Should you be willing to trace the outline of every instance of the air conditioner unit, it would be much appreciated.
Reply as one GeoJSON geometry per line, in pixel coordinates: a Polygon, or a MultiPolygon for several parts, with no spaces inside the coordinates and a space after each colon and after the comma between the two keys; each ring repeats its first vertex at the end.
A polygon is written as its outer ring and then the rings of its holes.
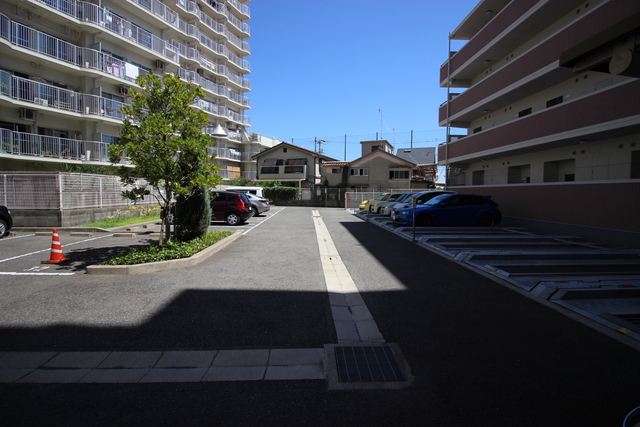
{"type": "Polygon", "coordinates": [[[24,108],[20,108],[20,119],[24,120],[35,121],[36,121],[37,116],[37,112],[35,110],[24,108]]]}
{"type": "Polygon", "coordinates": [[[162,71],[165,71],[166,67],[166,63],[160,60],[156,60],[155,64],[155,68],[162,71]]]}
{"type": "Polygon", "coordinates": [[[201,76],[205,75],[204,74],[204,70],[199,68],[195,71],[197,71],[197,75],[198,74],[201,76]]]}
{"type": "Polygon", "coordinates": [[[119,88],[119,92],[121,95],[125,95],[125,96],[129,95],[129,87],[125,86],[120,86],[119,88]]]}

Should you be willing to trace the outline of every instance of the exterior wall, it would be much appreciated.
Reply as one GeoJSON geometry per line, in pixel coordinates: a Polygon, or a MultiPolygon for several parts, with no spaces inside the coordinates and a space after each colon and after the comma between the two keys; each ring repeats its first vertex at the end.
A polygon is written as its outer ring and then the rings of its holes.
{"type": "Polygon", "coordinates": [[[362,176],[348,175],[347,187],[362,187],[372,189],[393,189],[391,188],[405,189],[411,187],[410,179],[399,179],[393,180],[389,179],[389,171],[394,168],[408,170],[410,175],[412,169],[401,163],[395,162],[385,157],[374,157],[365,161],[356,161],[349,168],[368,168],[368,176],[362,176]]]}
{"type": "Polygon", "coordinates": [[[258,180],[265,180],[298,181],[305,181],[307,185],[320,184],[320,175],[318,167],[318,160],[316,156],[306,151],[299,150],[294,147],[287,145],[288,146],[273,149],[273,150],[258,156],[257,165],[258,163],[258,180]],[[284,163],[294,159],[306,159],[307,164],[302,168],[287,167],[284,163]],[[277,159],[283,164],[278,166],[278,172],[272,172],[265,168],[275,168],[276,166],[265,165],[265,159],[277,159]],[[302,171],[297,170],[302,169],[302,171]]]}
{"type": "Polygon", "coordinates": [[[630,182],[557,183],[502,186],[478,186],[452,187],[451,190],[468,193],[491,195],[493,200],[499,204],[504,218],[502,225],[522,225],[536,229],[554,230],[558,233],[575,233],[592,237],[593,241],[617,246],[638,247],[640,243],[640,224],[637,213],[640,212],[640,181],[630,182]]]}
{"type": "Polygon", "coordinates": [[[336,187],[347,186],[348,180],[349,166],[336,166],[334,167],[328,166],[321,169],[322,175],[322,183],[327,182],[328,186],[336,187]],[[338,169],[337,173],[332,173],[332,169],[338,169]]]}
{"type": "Polygon", "coordinates": [[[241,176],[243,169],[256,170],[253,159],[242,161],[242,152],[256,153],[265,148],[259,142],[248,138],[246,132],[251,123],[246,113],[250,108],[249,93],[250,54],[249,0],[224,0],[197,3],[193,0],[164,3],[158,0],[134,0],[127,2],[108,0],[93,2],[77,1],[6,0],[0,3],[0,149],[0,167],[4,170],[59,170],[64,163],[109,167],[106,147],[119,135],[123,117],[118,110],[123,105],[131,102],[127,89],[136,86],[135,77],[149,72],[177,74],[182,80],[201,86],[207,96],[193,106],[207,112],[209,124],[202,132],[212,136],[211,151],[216,153],[223,178],[241,176]],[[227,136],[213,132],[219,124],[227,136]],[[20,111],[28,111],[28,118],[20,111]],[[29,139],[28,145],[20,142],[29,139]]]}
{"type": "MultiPolygon", "coordinates": [[[[602,141],[591,141],[524,154],[507,155],[482,161],[468,163],[466,169],[466,180],[459,184],[473,185],[472,176],[474,172],[484,171],[484,185],[512,184],[517,182],[509,181],[509,169],[513,172],[516,167],[526,167],[528,174],[522,176],[523,182],[538,183],[549,182],[550,178],[545,179],[545,164],[552,162],[573,161],[574,166],[573,170],[566,173],[575,174],[574,181],[623,180],[631,179],[632,164],[631,159],[634,152],[640,151],[640,134],[602,141]]],[[[554,181],[564,181],[564,179],[558,179],[554,181]]]]}
{"type": "Polygon", "coordinates": [[[468,88],[452,96],[439,110],[440,124],[452,127],[450,141],[438,147],[439,165],[448,165],[448,189],[492,195],[499,204],[506,220],[518,225],[552,226],[557,230],[575,230],[605,239],[614,235],[617,242],[635,238],[640,230],[633,217],[640,202],[640,180],[634,171],[640,167],[640,80],[635,63],[621,75],[613,74],[608,65],[615,45],[638,51],[640,3],[616,0],[550,2],[539,0],[505,2],[491,17],[481,7],[474,9],[456,31],[468,42],[441,67],[441,86],[468,88]]]}

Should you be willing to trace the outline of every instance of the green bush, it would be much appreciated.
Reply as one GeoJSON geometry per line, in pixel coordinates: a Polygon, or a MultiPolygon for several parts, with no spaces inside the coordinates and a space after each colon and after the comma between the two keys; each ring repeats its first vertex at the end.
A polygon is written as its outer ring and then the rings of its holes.
{"type": "Polygon", "coordinates": [[[264,193],[265,197],[271,200],[278,201],[285,201],[297,199],[299,192],[298,188],[292,187],[287,187],[280,186],[276,187],[264,188],[264,193]]]}
{"type": "Polygon", "coordinates": [[[194,192],[194,194],[187,198],[179,196],[176,203],[175,221],[176,223],[176,237],[178,241],[189,241],[204,235],[207,231],[211,221],[211,211],[209,199],[209,193],[206,189],[200,188],[194,192]]]}
{"type": "Polygon", "coordinates": [[[156,242],[144,247],[133,249],[126,253],[115,256],[103,262],[101,265],[131,265],[176,259],[187,258],[203,250],[226,237],[231,235],[235,232],[229,231],[211,231],[202,236],[187,242],[178,242],[174,241],[166,242],[161,246],[156,242]]]}

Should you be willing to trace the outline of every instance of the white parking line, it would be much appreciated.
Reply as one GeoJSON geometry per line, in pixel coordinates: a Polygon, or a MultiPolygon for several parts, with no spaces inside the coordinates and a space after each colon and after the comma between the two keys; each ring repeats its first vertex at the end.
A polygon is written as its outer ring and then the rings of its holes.
{"type": "Polygon", "coordinates": [[[21,276],[43,276],[41,275],[50,276],[68,276],[76,274],[74,272],[66,273],[50,273],[28,272],[24,273],[16,272],[0,272],[0,275],[21,276]]]}
{"type": "MultiPolygon", "coordinates": [[[[0,260],[0,263],[13,260],[32,255],[44,252],[49,251],[52,249],[48,248],[46,249],[45,249],[12,257],[6,259],[0,260]]],[[[81,243],[88,242],[94,240],[101,239],[101,238],[113,236],[113,234],[108,234],[108,235],[97,237],[76,242],[63,245],[63,247],[70,246],[81,243]]]]}
{"type": "Polygon", "coordinates": [[[284,207],[281,208],[281,209],[275,212],[271,215],[266,218],[262,221],[250,228],[246,231],[241,234],[245,235],[262,224],[276,215],[286,208],[284,207]]]}

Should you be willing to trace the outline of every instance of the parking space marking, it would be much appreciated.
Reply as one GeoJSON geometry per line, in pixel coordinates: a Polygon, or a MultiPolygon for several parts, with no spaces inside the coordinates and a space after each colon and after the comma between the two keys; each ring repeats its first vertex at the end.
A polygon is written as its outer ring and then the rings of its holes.
{"type": "Polygon", "coordinates": [[[74,272],[66,273],[61,273],[39,272],[0,272],[0,275],[21,276],[68,276],[76,274],[74,272]]]}
{"type": "MultiPolygon", "coordinates": [[[[0,260],[0,263],[13,260],[40,253],[50,251],[51,249],[52,248],[48,248],[42,250],[28,253],[19,255],[12,257],[6,259],[0,260]]],[[[74,245],[87,242],[94,240],[101,239],[101,238],[113,236],[113,234],[108,234],[108,235],[96,237],[95,238],[87,239],[76,242],[70,243],[63,245],[63,249],[65,247],[74,245]]]]}
{"type": "Polygon", "coordinates": [[[286,208],[282,207],[280,210],[276,211],[271,215],[270,215],[263,220],[258,223],[241,234],[245,235],[265,222],[284,210],[286,208]]]}
{"type": "Polygon", "coordinates": [[[383,343],[385,341],[346,267],[342,261],[328,230],[325,225],[318,210],[312,208],[312,215],[314,222],[327,289],[329,293],[332,314],[339,343],[352,342],[362,343],[367,342],[383,343]]]}

